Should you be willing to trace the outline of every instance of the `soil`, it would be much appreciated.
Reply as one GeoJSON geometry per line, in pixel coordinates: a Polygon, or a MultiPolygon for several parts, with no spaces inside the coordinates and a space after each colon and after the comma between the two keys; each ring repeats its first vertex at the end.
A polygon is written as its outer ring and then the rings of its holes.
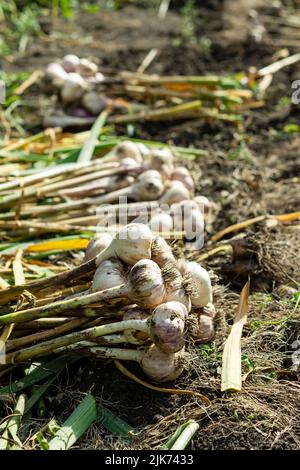
{"type": "MultiPolygon", "coordinates": [[[[209,348],[190,348],[191,363],[186,374],[176,383],[176,387],[194,389],[207,396],[211,403],[207,408],[196,398],[168,395],[151,391],[122,376],[112,363],[84,359],[70,367],[65,375],[46,398],[47,410],[45,421],[52,415],[61,422],[85,393],[91,391],[99,401],[141,433],[133,442],[117,441],[98,424],[92,426],[85,437],[78,444],[78,448],[151,448],[162,445],[182,421],[192,417],[200,422],[200,430],[190,446],[194,449],[298,449],[300,443],[299,406],[299,373],[291,368],[291,344],[300,334],[299,308],[291,317],[293,305],[285,293],[275,297],[273,289],[287,283],[299,288],[300,258],[299,225],[270,227],[263,221],[243,233],[252,242],[251,251],[245,256],[217,256],[203,264],[212,271],[219,283],[216,291],[217,323],[216,339],[209,348]],[[250,303],[249,322],[245,329],[242,344],[244,373],[248,374],[241,394],[224,396],[220,392],[220,369],[223,344],[229,331],[240,290],[250,271],[253,277],[253,291],[250,303]]],[[[156,11],[127,5],[119,11],[104,11],[97,14],[80,13],[69,25],[59,19],[56,28],[65,32],[60,38],[46,36],[32,43],[23,57],[16,55],[8,61],[1,58],[0,64],[7,71],[43,69],[46,64],[74,50],[97,61],[103,74],[121,70],[135,71],[151,48],[159,48],[159,53],[146,72],[162,74],[230,74],[253,67],[260,68],[274,61],[286,39],[281,38],[281,47],[266,33],[258,43],[251,35],[252,27],[249,23],[249,10],[255,10],[260,14],[272,14],[272,2],[240,1],[204,2],[202,8],[195,7],[192,29],[187,28],[186,19],[180,12],[184,2],[176,2],[162,23],[158,21],[156,11]]],[[[300,210],[300,184],[299,133],[284,132],[285,126],[299,122],[299,107],[286,103],[282,98],[291,96],[291,81],[300,75],[300,63],[276,73],[267,94],[265,106],[259,110],[245,111],[243,128],[218,122],[191,121],[173,124],[148,124],[136,127],[136,136],[209,150],[209,156],[188,164],[197,179],[197,191],[216,203],[215,217],[207,235],[207,242],[210,235],[238,221],[266,214],[282,214],[300,210]]],[[[43,27],[46,32],[50,25],[44,21],[43,27]]],[[[140,369],[129,368],[141,376],[140,369]]],[[[291,54],[296,48],[289,47],[291,54]]]]}

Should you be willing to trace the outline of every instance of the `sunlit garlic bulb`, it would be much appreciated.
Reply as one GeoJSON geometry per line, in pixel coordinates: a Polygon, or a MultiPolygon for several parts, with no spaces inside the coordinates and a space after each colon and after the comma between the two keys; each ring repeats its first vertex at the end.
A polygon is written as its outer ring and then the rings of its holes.
{"type": "Polygon", "coordinates": [[[94,275],[91,288],[91,292],[95,292],[103,290],[122,285],[126,282],[126,279],[123,264],[117,259],[109,259],[102,262],[98,267],[94,275]]]}
{"type": "Polygon", "coordinates": [[[75,102],[80,99],[86,89],[86,84],[83,78],[79,74],[75,73],[70,73],[67,77],[63,84],[61,91],[61,97],[63,102],[67,104],[75,102]]]}
{"type": "Polygon", "coordinates": [[[105,259],[113,257],[119,257],[124,262],[131,265],[145,258],[151,259],[151,248],[153,239],[153,235],[150,229],[147,225],[138,223],[132,223],[123,227],[116,235],[109,246],[101,253],[97,256],[96,264],[98,265],[105,259]]]}
{"type": "Polygon", "coordinates": [[[128,283],[130,286],[133,293],[133,297],[136,303],[146,308],[153,308],[160,304],[164,301],[166,293],[165,286],[161,271],[158,265],[153,261],[149,259],[142,259],[133,266],[129,274],[128,283]]]}
{"type": "Polygon", "coordinates": [[[168,262],[162,270],[163,277],[165,282],[166,293],[165,302],[169,302],[174,301],[181,303],[184,307],[188,313],[191,309],[191,300],[185,286],[184,280],[177,266],[176,262],[168,262]]]}
{"type": "Polygon", "coordinates": [[[171,174],[170,179],[173,180],[177,180],[182,182],[190,192],[193,192],[195,188],[195,185],[190,173],[189,170],[184,167],[175,167],[171,174]]]}
{"type": "Polygon", "coordinates": [[[215,335],[215,330],[213,320],[212,318],[206,315],[202,314],[198,319],[198,323],[197,326],[192,333],[193,336],[197,343],[207,343],[213,340],[215,335]]]}
{"type": "Polygon", "coordinates": [[[140,174],[137,179],[135,183],[132,187],[132,191],[131,192],[133,199],[140,201],[155,200],[163,193],[164,189],[164,184],[162,180],[161,176],[159,172],[155,170],[147,170],[140,174]]]}
{"type": "Polygon", "coordinates": [[[167,353],[173,353],[182,349],[184,345],[184,338],[185,318],[187,315],[187,311],[181,303],[177,302],[167,302],[156,307],[151,316],[151,338],[158,348],[167,353]]]}
{"type": "Polygon", "coordinates": [[[193,199],[196,204],[197,204],[200,211],[205,214],[208,213],[211,208],[211,204],[212,205],[208,198],[204,196],[197,196],[193,199]]]}
{"type": "Polygon", "coordinates": [[[167,233],[172,232],[173,228],[173,220],[171,216],[168,213],[164,212],[159,212],[152,216],[152,217],[149,222],[149,226],[151,230],[155,233],[167,233]]]}
{"type": "Polygon", "coordinates": [[[49,63],[46,69],[46,78],[51,81],[55,81],[55,85],[60,86],[62,86],[64,82],[68,77],[68,75],[61,65],[56,63],[49,63]]]}
{"type": "Polygon", "coordinates": [[[175,203],[185,200],[190,199],[190,193],[189,191],[182,182],[178,181],[172,181],[169,186],[161,197],[160,199],[160,203],[162,204],[166,204],[170,206],[175,203]]]}
{"type": "Polygon", "coordinates": [[[80,63],[80,61],[79,57],[73,54],[68,54],[64,56],[62,62],[62,66],[67,73],[74,72],[75,72],[78,67],[80,63]]]}
{"type": "Polygon", "coordinates": [[[109,246],[113,238],[111,235],[105,233],[101,234],[100,234],[95,237],[91,239],[86,249],[86,250],[83,262],[86,262],[90,260],[96,256],[109,246]]]}
{"type": "Polygon", "coordinates": [[[127,158],[132,158],[141,164],[143,160],[141,153],[138,146],[134,142],[128,141],[124,141],[120,143],[115,147],[114,152],[118,159],[121,160],[127,158]]]}
{"type": "Polygon", "coordinates": [[[89,91],[85,93],[84,94],[81,99],[81,102],[85,109],[91,113],[91,114],[96,115],[100,113],[106,106],[106,100],[100,97],[99,94],[94,91],[89,91]]]}
{"type": "Polygon", "coordinates": [[[164,268],[165,267],[167,263],[175,263],[176,261],[175,257],[170,246],[166,241],[165,239],[160,236],[157,236],[153,241],[151,251],[151,259],[157,263],[160,267],[160,268],[164,268]]]}
{"type": "Polygon", "coordinates": [[[205,307],[208,303],[212,303],[213,299],[212,289],[211,282],[208,272],[196,262],[187,262],[184,269],[186,276],[187,274],[191,282],[191,291],[190,296],[193,307],[205,307]]]}
{"type": "Polygon", "coordinates": [[[183,350],[176,353],[171,354],[167,354],[162,351],[153,344],[145,353],[141,361],[141,366],[146,375],[156,382],[165,382],[172,381],[179,377],[183,371],[183,350]]]}
{"type": "Polygon", "coordinates": [[[84,77],[93,76],[98,72],[98,66],[93,62],[85,58],[82,58],[79,63],[77,69],[78,73],[84,77]]]}

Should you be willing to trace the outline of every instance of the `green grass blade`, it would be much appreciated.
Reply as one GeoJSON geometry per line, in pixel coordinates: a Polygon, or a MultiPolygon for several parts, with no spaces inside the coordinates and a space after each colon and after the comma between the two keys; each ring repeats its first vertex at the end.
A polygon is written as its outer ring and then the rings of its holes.
{"type": "Polygon", "coordinates": [[[49,443],[49,450],[68,450],[84,433],[97,418],[97,412],[96,401],[92,395],[87,395],[69,417],[58,431],[53,439],[49,443]]]}
{"type": "Polygon", "coordinates": [[[98,416],[100,419],[100,424],[106,429],[111,432],[114,436],[122,438],[129,438],[134,433],[134,429],[127,423],[114,414],[109,410],[102,406],[98,407],[98,416]]]}
{"type": "Polygon", "coordinates": [[[0,395],[10,393],[16,393],[29,387],[41,381],[54,374],[56,374],[63,370],[66,365],[69,365],[79,360],[81,356],[66,356],[56,358],[48,362],[43,362],[32,372],[22,379],[18,380],[11,384],[3,387],[0,390],[0,395]]]}
{"type": "Polygon", "coordinates": [[[109,114],[110,110],[106,109],[99,116],[93,125],[91,129],[90,134],[87,140],[84,144],[82,148],[78,157],[78,163],[87,162],[91,160],[97,143],[98,142],[98,138],[109,114]]]}

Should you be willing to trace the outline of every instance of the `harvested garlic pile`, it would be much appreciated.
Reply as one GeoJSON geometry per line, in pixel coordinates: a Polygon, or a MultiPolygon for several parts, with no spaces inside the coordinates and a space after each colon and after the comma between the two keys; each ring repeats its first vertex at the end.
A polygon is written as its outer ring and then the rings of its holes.
{"type": "Polygon", "coordinates": [[[58,104],[56,112],[46,117],[44,124],[47,126],[57,126],[66,127],[82,123],[83,125],[93,122],[93,117],[98,115],[109,104],[109,99],[102,93],[98,91],[101,84],[105,79],[104,75],[98,71],[98,66],[93,62],[85,58],[80,58],[72,53],[64,56],[61,62],[53,63],[48,64],[43,79],[43,87],[47,93],[56,95],[58,104]]]}
{"type": "MultiPolygon", "coordinates": [[[[85,259],[91,259],[92,254],[96,259],[97,268],[90,288],[85,299],[92,295],[92,302],[108,305],[116,305],[115,300],[119,299],[118,307],[124,310],[123,318],[118,322],[104,324],[101,331],[97,336],[97,344],[92,342],[88,346],[89,353],[98,357],[137,361],[148,376],[155,381],[160,382],[174,380],[183,371],[185,343],[189,335],[193,342],[208,342],[214,338],[214,321],[215,313],[211,281],[208,273],[199,263],[177,260],[166,240],[159,236],[155,236],[147,225],[132,223],[121,229],[113,239],[109,240],[107,236],[102,235],[90,242],[85,259]],[[192,320],[192,329],[185,327],[192,320]],[[103,343],[99,348],[99,338],[103,343]]],[[[83,347],[79,342],[77,347],[83,347]]]]}

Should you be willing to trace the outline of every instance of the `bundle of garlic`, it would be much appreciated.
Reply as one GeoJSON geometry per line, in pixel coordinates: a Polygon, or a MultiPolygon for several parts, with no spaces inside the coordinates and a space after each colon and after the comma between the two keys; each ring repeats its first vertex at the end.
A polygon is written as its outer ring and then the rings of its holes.
{"type": "MultiPolygon", "coordinates": [[[[199,330],[191,332],[194,341],[208,341],[212,339],[214,309],[212,302],[212,287],[208,273],[198,263],[180,261],[176,259],[170,247],[164,239],[153,234],[148,226],[144,224],[132,223],[122,228],[114,237],[103,236],[88,247],[86,255],[86,266],[93,266],[93,278],[87,290],[82,290],[71,296],[60,297],[54,301],[6,314],[0,316],[0,326],[15,323],[15,332],[20,332],[20,326],[30,329],[35,321],[41,326],[46,322],[46,330],[14,338],[7,342],[7,363],[17,363],[51,353],[60,354],[72,350],[99,357],[136,361],[140,364],[144,372],[153,380],[159,382],[174,380],[183,371],[185,343],[189,330],[186,326],[194,317],[199,320],[199,330]],[[49,329],[49,324],[62,319],[62,324],[49,329]],[[205,323],[202,318],[211,319],[211,324],[205,323]],[[20,345],[30,346],[19,349],[20,345]]],[[[83,276],[79,266],[69,273],[69,278],[76,282],[77,276],[83,276]]]]}
{"type": "Polygon", "coordinates": [[[73,54],[69,54],[63,57],[62,61],[48,64],[43,79],[43,87],[46,92],[56,95],[62,109],[52,115],[46,116],[44,124],[50,127],[54,125],[64,127],[88,124],[93,122],[93,117],[98,115],[102,110],[106,108],[110,101],[103,93],[95,90],[105,79],[104,75],[98,71],[98,66],[93,62],[85,58],[80,58],[73,54]]]}

